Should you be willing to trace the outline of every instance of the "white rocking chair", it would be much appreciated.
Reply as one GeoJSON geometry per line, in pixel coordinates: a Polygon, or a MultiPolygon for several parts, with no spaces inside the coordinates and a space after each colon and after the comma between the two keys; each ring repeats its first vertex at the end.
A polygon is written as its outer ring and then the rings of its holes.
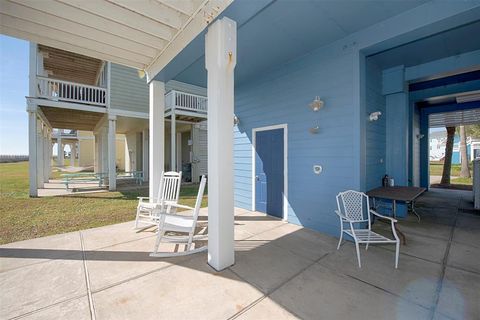
{"type": "Polygon", "coordinates": [[[149,255],[152,257],[168,257],[188,255],[204,251],[208,248],[204,246],[198,248],[192,249],[193,240],[205,240],[208,235],[194,235],[197,225],[197,221],[201,206],[205,187],[207,180],[205,176],[202,176],[197,196],[196,203],[194,208],[176,203],[169,203],[164,213],[160,214],[157,221],[158,225],[158,230],[156,242],[154,248],[154,252],[149,255]],[[185,244],[185,251],[175,252],[159,252],[158,250],[161,242],[176,243],[185,244]],[[192,210],[192,215],[171,214],[171,208],[179,208],[192,210]],[[174,233],[184,233],[188,235],[166,235],[171,232],[174,233]]]}
{"type": "Polygon", "coordinates": [[[339,193],[336,197],[338,209],[334,212],[339,216],[341,229],[340,239],[338,243],[337,250],[339,249],[341,244],[344,233],[352,237],[355,243],[359,269],[361,266],[361,261],[360,257],[359,244],[365,243],[367,251],[370,243],[390,243],[396,245],[395,264],[395,268],[398,268],[399,251],[400,241],[397,235],[395,227],[396,219],[381,215],[370,208],[369,201],[369,197],[364,193],[351,190],[339,193]],[[385,219],[390,221],[394,239],[390,239],[371,230],[371,222],[370,213],[381,219],[385,219]],[[344,228],[345,223],[349,223],[349,227],[344,228]],[[358,227],[353,227],[355,223],[358,227]]]}
{"type": "Polygon", "coordinates": [[[157,218],[158,213],[164,211],[167,205],[177,203],[179,198],[180,188],[181,184],[182,172],[175,172],[172,171],[168,172],[162,172],[160,181],[160,185],[157,197],[153,202],[149,202],[149,197],[139,197],[139,202],[137,206],[137,210],[135,224],[135,229],[139,229],[139,224],[145,224],[144,228],[146,228],[157,224],[157,218]]]}

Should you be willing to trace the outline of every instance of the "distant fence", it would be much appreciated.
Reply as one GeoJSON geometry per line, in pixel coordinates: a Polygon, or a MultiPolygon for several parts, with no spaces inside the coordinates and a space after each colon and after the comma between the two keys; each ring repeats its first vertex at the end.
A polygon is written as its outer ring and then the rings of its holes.
{"type": "Polygon", "coordinates": [[[29,156],[27,155],[0,155],[0,163],[7,163],[14,162],[27,161],[29,160],[29,156]]]}

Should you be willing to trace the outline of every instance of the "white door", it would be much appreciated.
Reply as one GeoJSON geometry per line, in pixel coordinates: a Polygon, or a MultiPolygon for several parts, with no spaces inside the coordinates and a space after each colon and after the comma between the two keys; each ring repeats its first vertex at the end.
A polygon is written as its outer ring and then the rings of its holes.
{"type": "Polygon", "coordinates": [[[204,123],[194,125],[192,132],[193,132],[193,144],[192,167],[192,182],[199,182],[199,177],[202,175],[207,175],[208,171],[208,147],[207,140],[208,142],[207,131],[207,127],[206,122],[204,123]]]}

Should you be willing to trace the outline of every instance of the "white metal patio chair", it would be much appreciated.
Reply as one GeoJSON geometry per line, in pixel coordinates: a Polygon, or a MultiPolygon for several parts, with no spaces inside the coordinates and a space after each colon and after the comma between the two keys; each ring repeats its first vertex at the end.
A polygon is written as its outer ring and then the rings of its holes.
{"type": "Polygon", "coordinates": [[[367,251],[369,244],[391,243],[396,245],[395,262],[395,268],[398,268],[398,264],[400,241],[397,235],[395,227],[396,219],[381,215],[370,208],[369,198],[365,193],[349,190],[344,192],[340,192],[336,197],[338,209],[334,212],[339,216],[341,229],[340,239],[338,243],[337,250],[339,249],[341,244],[344,233],[352,237],[355,243],[359,269],[361,266],[361,261],[360,257],[359,244],[365,243],[367,251]],[[394,239],[390,239],[371,230],[371,214],[379,218],[390,221],[394,239]],[[346,223],[350,226],[343,227],[346,223]]]}
{"type": "Polygon", "coordinates": [[[157,237],[153,253],[150,254],[151,257],[168,257],[188,255],[206,250],[207,246],[192,249],[193,240],[205,240],[208,236],[203,234],[195,236],[195,232],[197,225],[198,216],[200,211],[202,201],[205,187],[207,180],[205,176],[202,176],[194,208],[176,203],[169,203],[165,212],[160,214],[157,221],[158,227],[157,237]],[[175,252],[159,252],[158,250],[161,242],[185,244],[185,251],[175,252]],[[192,210],[187,212],[189,214],[171,214],[171,208],[177,208],[192,210]],[[174,235],[170,235],[170,233],[174,233],[174,235]],[[177,235],[180,233],[185,235],[177,235]]]}
{"type": "Polygon", "coordinates": [[[182,172],[176,172],[170,171],[168,172],[162,172],[160,180],[160,187],[157,196],[152,203],[150,202],[148,197],[139,197],[139,202],[137,206],[137,210],[135,224],[135,229],[139,229],[139,224],[143,224],[147,227],[157,224],[155,217],[158,215],[158,212],[164,211],[164,207],[170,204],[178,202],[181,184],[182,172]]]}

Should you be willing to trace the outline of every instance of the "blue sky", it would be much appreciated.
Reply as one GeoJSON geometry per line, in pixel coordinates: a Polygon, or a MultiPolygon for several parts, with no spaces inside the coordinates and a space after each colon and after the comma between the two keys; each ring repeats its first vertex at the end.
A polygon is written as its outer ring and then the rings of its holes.
{"type": "Polygon", "coordinates": [[[26,41],[20,40],[2,35],[0,35],[0,135],[0,154],[13,154],[28,155],[28,116],[26,110],[26,101],[24,97],[28,95],[29,43],[26,41]]]}

